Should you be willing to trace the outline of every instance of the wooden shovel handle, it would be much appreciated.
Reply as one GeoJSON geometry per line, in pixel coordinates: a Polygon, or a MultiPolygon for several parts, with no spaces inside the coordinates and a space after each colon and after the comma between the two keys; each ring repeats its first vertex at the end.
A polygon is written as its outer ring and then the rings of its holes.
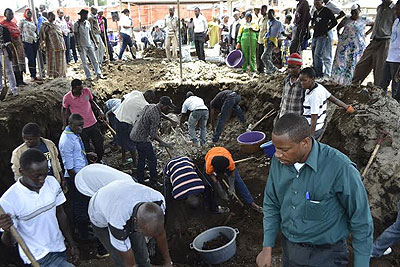
{"type": "MultiPolygon", "coordinates": [[[[24,252],[25,254],[31,262],[31,265],[34,267],[40,267],[40,265],[35,259],[29,248],[27,246],[23,239],[17,230],[13,225],[12,227],[11,225],[10,230],[12,236],[17,242],[20,246],[24,252]]],[[[0,215],[5,214],[6,214],[4,210],[0,204],[0,215]]]]}

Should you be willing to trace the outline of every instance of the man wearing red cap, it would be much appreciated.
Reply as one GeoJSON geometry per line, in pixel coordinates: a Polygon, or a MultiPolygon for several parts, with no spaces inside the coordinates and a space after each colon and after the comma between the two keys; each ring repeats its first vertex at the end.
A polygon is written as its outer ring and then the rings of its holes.
{"type": "Polygon", "coordinates": [[[303,111],[303,107],[304,91],[301,86],[299,80],[298,81],[300,71],[302,64],[302,60],[301,56],[297,53],[292,53],[289,57],[287,61],[288,65],[288,70],[289,74],[284,81],[281,101],[280,108],[279,118],[288,113],[293,113],[297,114],[302,115],[303,111]]]}

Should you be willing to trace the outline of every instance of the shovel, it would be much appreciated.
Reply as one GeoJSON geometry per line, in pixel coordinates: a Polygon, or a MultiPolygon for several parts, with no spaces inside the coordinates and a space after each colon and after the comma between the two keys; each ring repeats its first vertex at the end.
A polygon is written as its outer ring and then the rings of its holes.
{"type": "Polygon", "coordinates": [[[253,125],[252,124],[248,125],[247,130],[245,131],[249,132],[252,131],[262,122],[266,119],[272,116],[277,113],[277,111],[273,109],[271,110],[258,121],[253,125]]]}
{"type": "Polygon", "coordinates": [[[379,137],[376,145],[373,151],[373,152],[370,157],[366,167],[365,168],[362,174],[362,178],[364,179],[369,170],[369,169],[373,162],[384,139],[390,136],[389,132],[383,131],[381,135],[379,137]]]}

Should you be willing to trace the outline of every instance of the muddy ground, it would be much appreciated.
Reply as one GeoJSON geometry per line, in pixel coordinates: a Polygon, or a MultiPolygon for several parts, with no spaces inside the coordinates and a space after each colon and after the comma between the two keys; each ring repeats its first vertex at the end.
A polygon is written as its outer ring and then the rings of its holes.
{"type": "MultiPolygon", "coordinates": [[[[201,62],[183,64],[184,79],[180,85],[178,63],[164,63],[159,59],[152,59],[106,65],[103,70],[106,79],[94,81],[87,84],[92,90],[99,104],[112,97],[119,97],[132,90],[140,90],[155,89],[158,96],[165,95],[171,96],[177,106],[181,105],[188,90],[204,98],[207,105],[219,90],[228,89],[239,90],[242,97],[241,105],[247,118],[247,124],[241,124],[234,118],[228,122],[220,144],[230,149],[236,160],[249,156],[241,151],[236,141],[237,136],[245,131],[248,123],[254,123],[272,109],[279,109],[281,86],[285,74],[277,74],[269,77],[259,76],[252,77],[227,68],[201,62]]],[[[397,152],[399,147],[398,129],[400,114],[398,103],[387,97],[382,97],[373,86],[345,88],[336,85],[325,84],[330,91],[345,102],[354,105],[361,112],[351,116],[330,106],[330,120],[322,141],[344,152],[363,170],[382,130],[389,132],[392,138],[385,139],[374,162],[364,180],[368,193],[375,224],[375,237],[394,221],[396,214],[396,205],[400,191],[399,157],[397,152]]],[[[11,151],[22,142],[20,135],[23,125],[30,121],[36,121],[42,126],[43,135],[57,143],[61,131],[60,108],[63,94],[69,90],[70,79],[57,79],[42,85],[30,85],[16,98],[9,98],[0,103],[0,154],[0,194],[13,183],[9,166],[11,151]]],[[[240,233],[237,240],[238,249],[236,255],[228,262],[219,266],[253,266],[256,256],[262,245],[262,216],[249,209],[241,209],[235,200],[227,203],[220,203],[230,207],[233,212],[229,215],[216,215],[208,213],[189,213],[184,219],[168,223],[167,228],[169,245],[173,261],[178,266],[206,266],[189,246],[196,235],[213,226],[226,225],[239,229],[240,233]]],[[[264,188],[268,174],[269,162],[261,151],[254,155],[257,159],[238,164],[238,169],[258,204],[262,203],[264,188]]],[[[187,131],[183,133],[184,137],[167,126],[163,136],[166,140],[175,142],[175,147],[171,152],[172,156],[188,154],[200,164],[205,154],[212,145],[208,143],[204,148],[195,148],[186,143],[187,131]]],[[[105,160],[107,164],[134,175],[133,165],[121,165],[121,158],[119,150],[109,144],[111,139],[107,132],[105,160]]],[[[102,260],[95,259],[96,250],[93,244],[81,245],[82,255],[80,266],[112,266],[108,259],[102,260]]],[[[395,246],[393,255],[372,262],[372,266],[400,266],[399,253],[400,246],[395,246]]],[[[262,123],[257,129],[265,133],[267,141],[270,140],[273,121],[273,116],[262,123]]],[[[160,171],[169,157],[165,150],[155,145],[160,171]]],[[[274,266],[280,266],[280,249],[278,245],[274,252],[274,266]]],[[[84,76],[78,65],[70,68],[70,73],[76,77],[84,76]]],[[[156,256],[154,263],[160,263],[156,256]]]]}

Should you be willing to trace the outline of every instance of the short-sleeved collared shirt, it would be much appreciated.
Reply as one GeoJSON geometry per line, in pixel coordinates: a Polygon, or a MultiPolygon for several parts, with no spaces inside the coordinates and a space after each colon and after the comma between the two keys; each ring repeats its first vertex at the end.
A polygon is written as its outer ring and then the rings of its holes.
{"type": "Polygon", "coordinates": [[[174,16],[172,18],[169,14],[167,15],[166,15],[164,19],[166,31],[167,36],[173,36],[177,34],[178,30],[178,17],[174,16]]]}
{"type": "Polygon", "coordinates": [[[134,124],[130,136],[131,140],[135,142],[146,142],[150,140],[149,138],[153,138],[157,136],[158,132],[159,125],[161,117],[161,111],[160,107],[156,104],[149,104],[144,107],[138,120],[134,124]]]}
{"type": "Polygon", "coordinates": [[[73,96],[72,91],[70,91],[66,94],[64,95],[62,104],[64,108],[69,109],[72,114],[76,114],[75,113],[79,114],[83,117],[84,121],[84,128],[87,128],[95,124],[97,121],[92,109],[90,101],[94,98],[93,97],[91,92],[88,88],[84,88],[82,91],[81,95],[77,97],[73,96]]]}
{"type": "MultiPolygon", "coordinates": [[[[64,237],[60,229],[56,215],[56,207],[64,203],[66,199],[58,182],[53,176],[47,176],[44,184],[38,193],[27,188],[19,180],[15,183],[4,193],[0,199],[0,204],[6,213],[10,214],[16,228],[37,261],[41,259],[51,252],[62,252],[66,250],[64,243],[64,237]]],[[[19,253],[22,259],[27,264],[31,263],[28,258],[19,246],[19,253]]]]}
{"type": "Polygon", "coordinates": [[[131,223],[132,221],[133,211],[136,205],[145,202],[159,202],[164,213],[166,208],[164,196],[159,192],[151,188],[132,181],[114,181],[103,187],[94,194],[90,201],[88,211],[91,222],[96,226],[102,228],[108,227],[111,243],[114,248],[123,252],[128,251],[131,247],[128,231],[132,230],[131,223]]]}
{"type": "Polygon", "coordinates": [[[281,117],[286,114],[289,113],[294,113],[302,116],[303,112],[304,92],[304,91],[301,86],[300,82],[297,80],[293,83],[291,81],[291,76],[289,75],[284,79],[283,89],[280,107],[280,112],[279,117],[281,117]]]}
{"type": "Polygon", "coordinates": [[[367,194],[361,179],[360,173],[346,155],[327,145],[318,142],[313,139],[311,151],[304,165],[297,171],[294,165],[283,165],[277,158],[273,157],[265,190],[263,208],[264,217],[263,221],[264,229],[264,247],[273,247],[279,228],[288,240],[295,243],[305,243],[318,245],[325,244],[334,244],[339,241],[347,238],[350,231],[352,240],[353,251],[355,252],[354,261],[354,267],[363,267],[368,266],[372,249],[373,229],[373,223],[369,207],[367,194]]]}

